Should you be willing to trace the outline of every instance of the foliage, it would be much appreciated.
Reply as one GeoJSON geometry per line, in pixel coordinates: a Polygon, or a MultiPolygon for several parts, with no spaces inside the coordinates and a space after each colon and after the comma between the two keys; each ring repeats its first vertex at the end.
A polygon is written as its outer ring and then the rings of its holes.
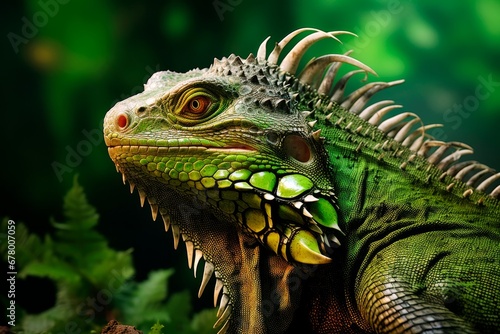
{"type": "Polygon", "coordinates": [[[158,322],[160,321],[157,321],[151,328],[149,334],[163,334],[162,329],[165,327],[158,322]]]}
{"type": "MultiPolygon", "coordinates": [[[[110,248],[104,236],[95,230],[99,217],[94,207],[88,203],[83,188],[78,184],[76,176],[72,187],[64,198],[64,223],[51,219],[54,233],[41,237],[28,231],[25,225],[21,223],[16,225],[16,265],[19,269],[17,279],[23,279],[30,276],[52,279],[57,289],[55,305],[39,314],[28,314],[20,309],[19,314],[21,319],[16,322],[16,330],[31,333],[60,333],[69,330],[83,332],[98,331],[110,319],[115,318],[122,323],[133,325],[142,331],[152,329],[152,334],[160,334],[163,327],[169,333],[201,333],[200,328],[209,328],[205,333],[213,332],[211,327],[215,320],[215,311],[205,311],[191,317],[191,303],[189,294],[185,292],[169,294],[167,282],[173,273],[173,269],[158,270],[150,273],[148,278],[142,282],[134,282],[134,269],[131,256],[132,250],[118,251],[110,248]]],[[[0,243],[1,254],[7,254],[7,243],[0,243]]],[[[2,221],[2,230],[6,231],[8,220],[2,221]]]]}

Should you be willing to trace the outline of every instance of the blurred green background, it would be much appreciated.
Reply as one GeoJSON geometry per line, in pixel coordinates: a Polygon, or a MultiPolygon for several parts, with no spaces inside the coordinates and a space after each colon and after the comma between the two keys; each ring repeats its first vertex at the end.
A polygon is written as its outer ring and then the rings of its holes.
{"type": "MultiPolygon", "coordinates": [[[[135,248],[134,261],[138,271],[137,279],[143,279],[151,269],[175,266],[177,271],[171,283],[173,287],[197,289],[199,282],[187,268],[184,250],[173,253],[171,233],[165,234],[161,223],[151,221],[149,208],[140,209],[138,195],[130,195],[109,158],[101,136],[103,116],[117,101],[139,92],[151,74],[159,70],[185,71],[197,67],[208,67],[213,60],[233,53],[244,56],[256,52],[259,45],[267,36],[271,36],[270,46],[292,30],[305,26],[327,30],[349,30],[359,35],[358,39],[343,35],[344,45],[327,42],[318,44],[317,52],[345,52],[347,47],[354,49],[353,55],[378,72],[380,80],[388,81],[403,78],[407,81],[384,94],[411,111],[419,114],[425,123],[444,123],[444,130],[433,134],[439,139],[463,141],[475,148],[475,159],[500,170],[498,127],[500,123],[500,4],[499,0],[452,1],[369,0],[364,1],[338,0],[273,2],[260,0],[113,1],[81,0],[26,0],[10,3],[2,13],[3,39],[2,101],[4,101],[2,141],[3,160],[1,178],[3,198],[0,215],[29,225],[32,230],[42,234],[50,231],[49,216],[57,217],[61,211],[62,199],[76,173],[89,198],[100,214],[99,230],[108,237],[112,246],[118,249],[135,248]]],[[[41,289],[25,284],[19,294],[41,289]]],[[[19,303],[29,304],[32,300],[24,298],[19,303]]],[[[211,301],[211,293],[205,293],[206,300],[211,301]]]]}

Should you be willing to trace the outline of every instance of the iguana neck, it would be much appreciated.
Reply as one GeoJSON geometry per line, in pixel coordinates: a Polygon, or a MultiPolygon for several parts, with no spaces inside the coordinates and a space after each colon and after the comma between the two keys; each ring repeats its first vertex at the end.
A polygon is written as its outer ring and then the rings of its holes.
{"type": "Polygon", "coordinates": [[[335,191],[343,222],[342,228],[355,217],[359,218],[364,209],[377,207],[382,203],[389,203],[393,206],[403,206],[420,201],[424,198],[435,198],[434,205],[426,200],[425,207],[447,208],[442,202],[450,199],[459,206],[465,207],[469,210],[486,207],[486,211],[498,207],[498,201],[483,193],[474,191],[463,182],[458,181],[438,168],[426,158],[395,141],[386,134],[357,116],[349,113],[334,105],[323,109],[317,101],[317,110],[312,116],[316,122],[315,127],[320,128],[331,163],[335,191]]]}

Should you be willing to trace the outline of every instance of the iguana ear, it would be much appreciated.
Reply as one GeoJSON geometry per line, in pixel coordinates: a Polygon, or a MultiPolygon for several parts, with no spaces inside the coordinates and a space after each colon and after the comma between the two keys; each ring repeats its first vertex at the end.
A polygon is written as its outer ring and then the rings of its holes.
{"type": "Polygon", "coordinates": [[[305,139],[297,135],[292,134],[286,136],[283,140],[282,147],[286,154],[300,162],[305,163],[309,162],[312,157],[312,153],[310,147],[305,139]]]}

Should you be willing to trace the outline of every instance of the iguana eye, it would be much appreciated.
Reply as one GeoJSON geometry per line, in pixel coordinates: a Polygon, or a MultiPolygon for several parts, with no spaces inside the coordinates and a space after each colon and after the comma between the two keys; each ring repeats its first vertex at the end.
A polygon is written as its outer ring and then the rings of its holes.
{"type": "Polygon", "coordinates": [[[199,95],[201,96],[196,96],[190,99],[184,107],[182,111],[184,113],[202,114],[206,112],[210,106],[212,102],[207,96],[205,96],[199,95]]]}
{"type": "Polygon", "coordinates": [[[196,87],[185,90],[180,96],[177,102],[176,114],[182,117],[186,122],[195,121],[200,121],[208,117],[209,118],[215,109],[216,111],[219,103],[218,97],[208,90],[200,87],[196,87]]]}

